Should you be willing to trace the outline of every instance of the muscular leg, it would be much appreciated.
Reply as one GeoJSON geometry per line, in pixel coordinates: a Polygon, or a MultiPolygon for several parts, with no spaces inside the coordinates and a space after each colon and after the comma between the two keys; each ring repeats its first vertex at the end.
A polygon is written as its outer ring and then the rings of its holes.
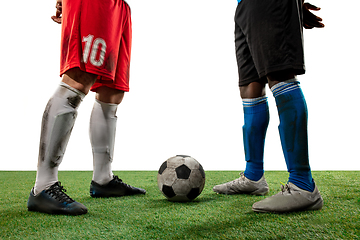
{"type": "Polygon", "coordinates": [[[116,112],[118,104],[120,104],[124,96],[124,92],[116,89],[105,87],[101,87],[97,89],[96,99],[90,121],[90,137],[93,153],[93,165],[94,169],[93,174],[93,178],[90,187],[90,197],[116,197],[139,194],[145,194],[146,190],[139,188],[133,187],[125,183],[112,173],[111,165],[113,160],[116,126],[117,119],[116,112]]]}
{"type": "Polygon", "coordinates": [[[90,120],[90,137],[93,153],[93,181],[101,185],[107,184],[109,182],[113,179],[113,175],[111,167],[114,149],[115,137],[117,118],[116,113],[118,104],[120,104],[124,96],[124,92],[116,89],[105,87],[101,87],[97,89],[96,98],[90,120]]]}
{"type": "MultiPolygon", "coordinates": [[[[274,93],[277,105],[280,120],[279,131],[283,149],[284,155],[290,175],[288,180],[301,188],[313,192],[314,185],[309,164],[307,134],[307,109],[305,100],[300,87],[296,82],[282,84],[288,80],[295,79],[295,74],[290,70],[270,73],[267,77],[269,87],[274,91],[280,84],[282,92],[279,95],[279,91],[274,93]]],[[[246,102],[250,99],[257,99],[265,96],[265,84],[258,82],[254,82],[246,86],[240,88],[240,93],[244,103],[244,124],[243,128],[244,146],[247,164],[245,172],[245,176],[252,180],[257,180],[262,170],[264,142],[268,121],[268,113],[264,104],[262,109],[257,104],[257,116],[254,115],[254,107],[248,107],[252,105],[246,102]]]]}
{"type": "Polygon", "coordinates": [[[58,167],[62,160],[77,114],[77,110],[82,100],[88,92],[91,86],[96,79],[95,75],[83,72],[79,69],[75,68],[68,71],[64,74],[61,84],[49,101],[43,115],[38,164],[36,181],[34,189],[34,193],[36,194],[49,187],[58,181],[58,167]]]}
{"type": "Polygon", "coordinates": [[[315,186],[313,181],[309,163],[308,148],[307,123],[307,108],[304,96],[299,85],[295,80],[295,75],[290,71],[284,71],[271,74],[268,76],[269,86],[270,86],[276,101],[280,121],[279,130],[283,151],[289,174],[289,182],[290,182],[305,190],[312,192],[315,186]],[[293,79],[295,81],[289,82],[282,82],[293,79]]]}
{"type": "Polygon", "coordinates": [[[253,82],[248,85],[240,87],[240,94],[243,100],[244,121],[243,132],[243,138],[246,164],[246,168],[244,173],[245,177],[253,181],[257,181],[260,180],[264,173],[263,166],[263,158],[265,139],[267,129],[269,121],[269,113],[267,101],[265,94],[265,82],[253,82]]]}

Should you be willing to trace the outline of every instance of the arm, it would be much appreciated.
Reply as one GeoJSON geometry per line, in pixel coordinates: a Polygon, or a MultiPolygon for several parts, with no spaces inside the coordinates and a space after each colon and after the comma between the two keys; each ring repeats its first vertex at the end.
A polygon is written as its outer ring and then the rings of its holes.
{"type": "Polygon", "coordinates": [[[63,23],[62,22],[62,0],[57,0],[56,5],[56,10],[57,8],[55,16],[52,16],[51,19],[55,22],[59,24],[63,23]]]}
{"type": "Polygon", "coordinates": [[[310,10],[317,11],[321,9],[309,3],[303,3],[303,25],[305,29],[311,29],[315,27],[318,28],[322,28],[325,26],[322,22],[322,18],[319,17],[313,14],[310,10]]]}

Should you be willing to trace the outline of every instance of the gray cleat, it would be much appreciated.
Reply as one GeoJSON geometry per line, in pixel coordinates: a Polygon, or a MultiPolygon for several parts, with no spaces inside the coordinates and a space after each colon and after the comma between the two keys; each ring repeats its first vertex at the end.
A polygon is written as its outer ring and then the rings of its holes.
{"type": "Polygon", "coordinates": [[[276,194],[261,201],[254,203],[252,207],[253,211],[258,212],[269,212],[280,213],[297,211],[312,210],[318,210],[322,208],[323,204],[323,200],[317,187],[315,186],[314,192],[305,191],[290,182],[284,186],[282,184],[282,191],[276,194]]]}
{"type": "Polygon", "coordinates": [[[265,195],[267,194],[269,190],[268,185],[263,175],[260,180],[256,181],[253,181],[249,179],[244,176],[244,173],[240,173],[240,178],[234,180],[223,184],[217,185],[213,187],[213,191],[218,193],[221,194],[242,194],[261,195],[265,195]]]}

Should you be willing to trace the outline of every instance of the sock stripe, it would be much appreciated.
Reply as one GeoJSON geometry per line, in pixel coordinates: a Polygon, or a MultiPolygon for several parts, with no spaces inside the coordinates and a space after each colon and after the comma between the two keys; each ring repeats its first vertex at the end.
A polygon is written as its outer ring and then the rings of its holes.
{"type": "Polygon", "coordinates": [[[262,96],[264,97],[254,98],[242,99],[243,102],[243,106],[246,107],[251,107],[267,102],[267,98],[266,96],[262,96]]]}
{"type": "Polygon", "coordinates": [[[299,84],[300,84],[295,78],[287,81],[281,82],[273,86],[271,89],[272,92],[274,97],[276,98],[278,96],[289,92],[300,88],[299,84]]]}

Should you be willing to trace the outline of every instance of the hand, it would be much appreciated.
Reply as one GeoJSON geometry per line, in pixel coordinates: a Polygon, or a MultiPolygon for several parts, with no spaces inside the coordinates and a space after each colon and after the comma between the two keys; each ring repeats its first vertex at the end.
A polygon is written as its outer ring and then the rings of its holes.
{"type": "Polygon", "coordinates": [[[303,25],[305,29],[311,29],[315,27],[318,28],[322,28],[325,26],[322,22],[321,24],[322,18],[319,17],[315,15],[311,12],[309,11],[312,10],[317,11],[321,9],[309,3],[303,3],[303,25]]]}
{"type": "Polygon", "coordinates": [[[51,17],[52,20],[57,23],[60,24],[62,23],[62,0],[57,0],[56,5],[56,15],[51,17]]]}

